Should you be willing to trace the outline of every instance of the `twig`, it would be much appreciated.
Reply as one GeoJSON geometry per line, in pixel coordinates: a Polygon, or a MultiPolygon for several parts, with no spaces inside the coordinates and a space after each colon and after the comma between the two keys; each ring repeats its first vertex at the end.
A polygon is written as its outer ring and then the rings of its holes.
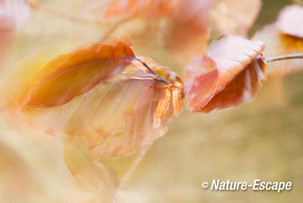
{"type": "Polygon", "coordinates": [[[136,60],[137,60],[143,64],[152,74],[156,76],[157,81],[162,82],[166,84],[169,84],[169,82],[162,77],[151,68],[143,61],[139,58],[136,58],[136,60]]]}
{"type": "Polygon", "coordinates": [[[120,184],[119,188],[123,188],[124,187],[126,183],[129,179],[131,175],[134,171],[143,158],[146,153],[150,147],[150,145],[148,145],[142,149],[141,150],[139,154],[131,164],[130,167],[123,177],[120,184]]]}
{"type": "Polygon", "coordinates": [[[285,55],[272,57],[266,58],[264,58],[265,62],[268,63],[278,61],[284,60],[295,59],[303,59],[303,53],[299,53],[301,54],[295,54],[285,55]]]}

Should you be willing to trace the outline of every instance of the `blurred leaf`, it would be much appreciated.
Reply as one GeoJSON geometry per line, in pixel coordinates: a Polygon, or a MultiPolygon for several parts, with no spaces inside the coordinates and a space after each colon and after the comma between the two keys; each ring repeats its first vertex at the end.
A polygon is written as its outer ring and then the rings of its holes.
{"type": "Polygon", "coordinates": [[[188,0],[182,2],[182,3],[173,16],[169,18],[163,33],[163,42],[166,49],[171,53],[174,58],[179,64],[184,65],[191,59],[196,55],[201,55],[205,53],[207,48],[210,32],[209,28],[210,18],[209,14],[211,9],[213,5],[212,1],[207,0],[205,1],[188,0]]]}
{"type": "Polygon", "coordinates": [[[139,0],[120,0],[104,2],[100,3],[100,1],[92,0],[87,0],[87,6],[97,17],[106,19],[110,18],[121,17],[127,17],[131,16],[138,17],[138,16],[153,17],[167,16],[176,9],[183,0],[172,0],[168,1],[158,0],[151,1],[139,0]],[[103,16],[99,15],[102,14],[103,16]]]}
{"type": "Polygon", "coordinates": [[[64,152],[64,159],[67,166],[68,167],[80,186],[92,194],[90,202],[101,202],[108,203],[112,202],[115,198],[118,187],[118,178],[116,173],[112,168],[102,161],[94,162],[91,157],[87,147],[87,142],[84,137],[70,136],[69,135],[65,137],[64,152]]]}
{"type": "Polygon", "coordinates": [[[18,28],[18,29],[25,25],[25,24],[29,19],[31,15],[31,7],[29,3],[27,1],[23,0],[0,0],[0,23],[1,27],[7,27],[14,28],[12,29],[18,28]]]}
{"type": "Polygon", "coordinates": [[[87,48],[79,49],[67,54],[63,54],[56,57],[40,67],[36,68],[40,70],[33,77],[20,97],[20,108],[33,107],[42,107],[42,108],[55,106],[65,104],[75,97],[87,92],[99,83],[103,83],[120,73],[130,62],[135,57],[130,46],[121,41],[113,45],[101,44],[97,43],[87,48]]]}
{"type": "Polygon", "coordinates": [[[189,105],[193,110],[195,112],[203,112],[207,113],[215,109],[221,109],[238,106],[240,103],[251,101],[255,95],[257,91],[261,86],[261,82],[265,79],[265,65],[261,58],[255,58],[264,50],[264,43],[259,41],[253,42],[238,36],[226,36],[211,43],[206,54],[203,58],[196,58],[187,66],[185,74],[185,89],[188,95],[189,105]]]}
{"type": "Polygon", "coordinates": [[[226,34],[236,34],[246,36],[248,31],[253,24],[257,17],[261,7],[262,2],[259,0],[216,0],[214,6],[211,12],[211,16],[212,22],[213,27],[221,33],[226,34]]]}
{"type": "Polygon", "coordinates": [[[302,23],[303,15],[303,7],[295,5],[291,5],[293,6],[288,6],[283,9],[280,13],[279,17],[276,24],[279,31],[297,38],[303,38],[303,21],[302,23]]]}
{"type": "Polygon", "coordinates": [[[15,32],[23,26],[28,20],[31,14],[31,8],[29,4],[25,1],[23,0],[0,0],[0,69],[4,64],[5,60],[13,44],[15,36],[15,32]]]}
{"type": "MultiPolygon", "coordinates": [[[[147,58],[142,58],[144,64],[136,59],[131,60],[133,55],[130,48],[119,42],[115,47],[102,45],[100,49],[92,49],[97,45],[92,46],[88,49],[79,50],[67,55],[61,55],[42,67],[38,74],[29,74],[24,81],[18,83],[16,90],[13,90],[15,77],[10,77],[6,84],[10,89],[6,94],[8,98],[4,105],[7,119],[14,125],[19,122],[28,124],[46,133],[53,135],[61,135],[65,134],[86,137],[89,149],[94,159],[102,157],[121,156],[126,155],[143,146],[151,144],[153,140],[164,134],[168,121],[179,113],[183,105],[183,83],[174,73],[147,58]],[[98,50],[97,57],[101,56],[101,67],[110,71],[102,71],[93,63],[88,63],[96,53],[87,54],[87,50],[98,50]],[[100,80],[104,81],[108,79],[107,83],[95,83],[100,80]],[[147,69],[146,64],[152,69],[154,73],[147,69]],[[129,61],[125,63],[124,57],[128,57],[129,61]],[[52,83],[46,83],[49,78],[52,83]],[[65,96],[71,94],[74,98],[65,96]],[[108,62],[104,63],[104,56],[108,62]],[[85,54],[86,58],[80,54],[85,54]],[[44,87],[44,83],[49,86],[44,87]]],[[[36,65],[26,65],[30,68],[41,67],[36,65]]]]}
{"type": "MultiPolygon", "coordinates": [[[[261,40],[265,42],[266,46],[264,53],[264,57],[271,57],[292,54],[303,53],[303,38],[300,38],[289,35],[283,33],[278,30],[275,24],[266,26],[260,31],[255,34],[253,38],[255,40],[261,40]]],[[[274,62],[268,64],[268,70],[269,74],[284,74],[294,72],[303,69],[303,59],[293,59],[291,60],[286,60],[274,62]]]]}

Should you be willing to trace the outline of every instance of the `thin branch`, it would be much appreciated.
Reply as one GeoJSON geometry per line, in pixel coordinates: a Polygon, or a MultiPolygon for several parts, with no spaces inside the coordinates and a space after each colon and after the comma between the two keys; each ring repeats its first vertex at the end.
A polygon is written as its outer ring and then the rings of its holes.
{"type": "Polygon", "coordinates": [[[136,60],[137,60],[143,64],[152,74],[156,76],[156,80],[160,82],[162,82],[166,84],[169,84],[169,82],[162,77],[151,68],[143,61],[139,58],[136,58],[136,60]]]}
{"type": "Polygon", "coordinates": [[[272,57],[266,58],[264,58],[265,62],[268,63],[278,61],[284,60],[295,59],[303,59],[303,53],[299,53],[301,54],[295,54],[285,55],[272,57]]]}

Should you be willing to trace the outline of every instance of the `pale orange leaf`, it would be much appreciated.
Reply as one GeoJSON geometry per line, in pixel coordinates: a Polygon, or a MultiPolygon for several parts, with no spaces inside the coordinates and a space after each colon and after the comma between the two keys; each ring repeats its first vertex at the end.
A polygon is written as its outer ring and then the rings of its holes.
{"type": "Polygon", "coordinates": [[[172,55],[176,61],[180,64],[184,65],[191,59],[196,55],[200,54],[205,53],[208,43],[210,32],[209,26],[210,24],[210,18],[209,14],[211,9],[213,5],[212,1],[207,0],[205,1],[188,0],[183,2],[172,17],[168,19],[167,25],[164,30],[163,37],[163,42],[166,48],[172,55]]]}
{"type": "MultiPolygon", "coordinates": [[[[98,68],[100,76],[97,71],[92,74],[89,70],[97,68],[93,63],[88,63],[96,58],[86,58],[86,66],[71,66],[71,60],[76,58],[63,55],[55,60],[56,66],[45,65],[40,67],[37,78],[50,78],[53,83],[44,83],[45,79],[36,81],[36,74],[31,74],[24,82],[19,83],[17,90],[8,92],[10,98],[3,107],[3,111],[7,111],[7,119],[16,123],[23,122],[51,135],[71,135],[85,137],[88,143],[89,150],[94,160],[102,157],[121,156],[126,155],[141,147],[151,144],[153,140],[164,134],[168,121],[179,113],[183,105],[183,83],[174,73],[147,58],[141,58],[155,73],[151,72],[137,59],[131,60],[121,68],[119,63],[113,63],[113,59],[119,62],[121,53],[123,57],[133,56],[128,46],[120,50],[119,46],[97,49],[101,55],[109,57],[107,63],[103,64],[100,68],[116,70],[116,74],[110,74],[106,83],[102,82],[96,83],[98,77],[104,79],[104,72],[98,68]],[[65,95],[71,94],[70,87],[72,87],[72,97],[66,99],[65,95]],[[162,76],[162,80],[154,74],[162,76]],[[62,74],[52,74],[58,71],[62,74]],[[125,54],[122,50],[128,50],[125,54]],[[93,80],[95,86],[91,86],[93,80]],[[58,92],[61,94],[53,94],[58,92]]],[[[84,56],[79,55],[77,59],[82,60],[84,56]]],[[[28,66],[31,68],[36,66],[28,66]]]]}
{"type": "MultiPolygon", "coordinates": [[[[269,25],[264,27],[263,29],[259,31],[254,35],[253,39],[258,40],[263,40],[266,44],[266,48],[264,51],[264,57],[272,57],[284,55],[293,54],[303,53],[303,38],[296,37],[280,32],[277,28],[275,24],[272,25],[269,25]]],[[[291,73],[303,69],[303,59],[293,59],[291,60],[277,61],[268,64],[268,70],[269,74],[282,74],[291,73]]]]}
{"type": "Polygon", "coordinates": [[[216,0],[213,8],[211,12],[212,26],[221,33],[226,34],[234,34],[241,35],[245,36],[257,17],[261,6],[261,0],[216,0]]]}
{"type": "Polygon", "coordinates": [[[303,7],[295,5],[291,5],[286,7],[281,11],[278,19],[276,23],[278,30],[286,34],[290,35],[294,37],[303,38],[303,21],[302,23],[303,15],[303,7]]]}
{"type": "Polygon", "coordinates": [[[130,45],[120,41],[113,45],[110,45],[97,43],[87,48],[78,49],[70,53],[60,55],[37,68],[35,68],[40,70],[29,80],[31,80],[21,94],[18,103],[19,108],[34,107],[50,107],[65,104],[75,97],[87,92],[99,83],[103,83],[120,73],[130,62],[135,57],[130,45]]]}

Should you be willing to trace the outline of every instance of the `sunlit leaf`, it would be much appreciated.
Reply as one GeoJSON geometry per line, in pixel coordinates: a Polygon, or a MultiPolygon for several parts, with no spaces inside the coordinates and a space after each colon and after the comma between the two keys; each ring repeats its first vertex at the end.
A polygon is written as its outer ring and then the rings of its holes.
{"type": "Polygon", "coordinates": [[[108,203],[112,202],[115,198],[118,187],[118,178],[116,173],[112,168],[102,161],[93,161],[88,150],[87,143],[84,137],[80,137],[72,135],[68,135],[65,137],[64,154],[64,159],[67,166],[81,187],[92,194],[90,202],[103,202],[108,203]]]}
{"type": "Polygon", "coordinates": [[[203,112],[207,113],[215,109],[221,109],[238,106],[240,103],[251,101],[254,97],[257,91],[261,87],[261,83],[265,78],[265,64],[261,58],[255,58],[264,50],[264,43],[259,41],[253,42],[237,36],[226,36],[221,39],[212,42],[205,56],[201,58],[196,58],[186,67],[185,78],[185,88],[189,101],[189,105],[193,110],[195,112],[203,112]]]}
{"type": "MultiPolygon", "coordinates": [[[[147,58],[142,58],[157,74],[161,75],[162,80],[158,78],[147,69],[141,62],[136,59],[131,60],[122,71],[107,78],[107,83],[92,83],[98,76],[98,71],[93,74],[85,69],[97,68],[92,63],[85,66],[77,66],[72,70],[69,62],[67,67],[62,62],[60,68],[54,70],[63,72],[65,77],[48,77],[63,74],[49,74],[52,66],[46,65],[41,68],[37,78],[55,78],[50,89],[40,84],[49,84],[40,79],[35,82],[36,74],[24,80],[31,85],[21,83],[16,91],[8,92],[10,98],[4,108],[8,113],[7,119],[16,123],[23,122],[49,134],[56,135],[61,135],[65,134],[79,136],[84,136],[87,140],[89,149],[94,159],[105,157],[126,155],[143,146],[149,145],[155,139],[164,134],[168,121],[180,112],[183,102],[183,83],[174,73],[147,58]],[[71,86],[74,98],[68,100],[60,95],[71,94],[71,86]],[[24,91],[29,95],[37,96],[24,96],[24,91]],[[79,92],[83,94],[75,94],[79,92]]],[[[106,46],[106,49],[100,48],[100,54],[113,57],[113,53],[119,49],[118,56],[122,54],[118,43],[116,47],[106,46]],[[114,49],[115,51],[108,53],[108,49],[114,49]]],[[[112,65],[111,59],[103,68],[110,68],[116,70],[121,64],[112,65]]],[[[55,60],[57,67],[57,61],[66,62],[66,56],[63,55],[55,60]]],[[[99,73],[108,76],[105,72],[99,69],[99,73]]],[[[78,55],[79,60],[83,58],[78,55]]],[[[122,59],[117,57],[117,61],[122,59]]]]}
{"type": "Polygon", "coordinates": [[[163,42],[166,48],[174,57],[180,64],[184,65],[191,59],[196,55],[205,53],[208,43],[210,32],[209,28],[210,22],[210,18],[209,14],[213,4],[212,1],[207,0],[205,1],[188,0],[182,2],[182,3],[173,16],[169,18],[165,29],[163,35],[163,42]]]}
{"type": "Polygon", "coordinates": [[[231,34],[246,35],[249,29],[252,25],[257,17],[261,6],[261,1],[259,0],[217,0],[214,5],[215,5],[211,12],[212,24],[215,29],[224,34],[231,34]]]}
{"type": "Polygon", "coordinates": [[[28,20],[31,14],[31,8],[29,4],[25,1],[23,0],[0,0],[0,49],[1,47],[0,54],[0,69],[4,64],[5,60],[13,44],[15,36],[15,32],[23,26],[28,20]]]}
{"type": "MultiPolygon", "coordinates": [[[[141,20],[145,28],[136,32],[136,25],[130,25],[134,26],[128,29],[124,28],[135,42],[144,42],[142,49],[148,49],[148,43],[155,44],[159,47],[164,46],[179,64],[183,65],[194,56],[206,49],[209,37],[209,22],[210,18],[209,13],[213,4],[212,0],[201,1],[193,0],[177,0],[169,1],[159,0],[153,1],[131,0],[118,0],[111,3],[95,4],[97,3],[93,1],[89,4],[91,9],[97,13],[99,19],[104,20],[120,19],[118,22],[131,21],[135,19],[141,20]],[[100,13],[103,13],[103,17],[100,17],[100,13]]],[[[135,43],[140,45],[142,43],[135,43]]]]}
{"type": "Polygon", "coordinates": [[[132,50],[129,46],[123,42],[118,42],[114,45],[109,45],[97,43],[87,48],[79,49],[67,54],[60,55],[35,69],[40,69],[33,77],[21,94],[19,104],[20,108],[33,107],[50,107],[67,103],[75,97],[87,92],[99,83],[103,83],[120,73],[130,62],[134,57],[132,50]]]}
{"type": "Polygon", "coordinates": [[[172,0],[168,1],[158,0],[151,1],[139,0],[119,0],[107,2],[102,2],[94,0],[88,0],[87,3],[88,8],[93,11],[96,16],[100,16],[101,13],[104,18],[123,17],[129,17],[131,16],[136,17],[140,16],[151,17],[157,17],[164,16],[168,15],[176,9],[183,0],[172,0]]]}
{"type": "Polygon", "coordinates": [[[276,24],[279,31],[284,32],[282,33],[290,35],[294,37],[303,38],[303,21],[302,23],[303,15],[303,7],[295,5],[293,5],[285,8],[281,11],[278,19],[276,24]]]}
{"type": "MultiPolygon", "coordinates": [[[[275,24],[266,26],[260,31],[256,33],[253,39],[257,40],[261,40],[265,42],[266,48],[264,51],[264,57],[271,57],[292,54],[303,53],[303,38],[300,38],[285,34],[281,32],[277,29],[275,24]]],[[[273,62],[268,64],[268,72],[271,74],[282,74],[289,73],[303,69],[303,59],[291,59],[293,60],[288,60],[273,62]]]]}
{"type": "Polygon", "coordinates": [[[29,3],[27,1],[23,0],[0,0],[0,25],[2,26],[14,28],[21,28],[27,22],[31,15],[31,7],[29,3]]]}

